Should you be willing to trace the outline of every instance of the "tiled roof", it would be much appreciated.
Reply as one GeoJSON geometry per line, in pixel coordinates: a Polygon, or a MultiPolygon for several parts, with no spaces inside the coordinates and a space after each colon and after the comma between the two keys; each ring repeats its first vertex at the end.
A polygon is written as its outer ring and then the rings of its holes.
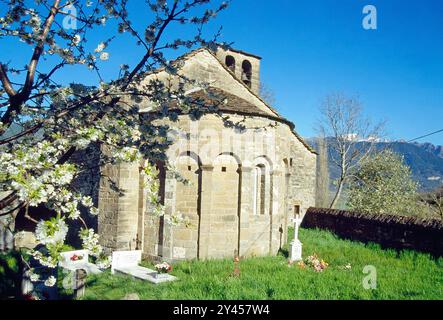
{"type": "Polygon", "coordinates": [[[253,115],[270,116],[270,114],[262,110],[255,105],[251,103],[244,99],[220,89],[216,88],[210,88],[206,90],[201,90],[188,94],[191,98],[201,102],[208,106],[217,106],[218,110],[228,112],[237,112],[243,114],[253,115]]]}

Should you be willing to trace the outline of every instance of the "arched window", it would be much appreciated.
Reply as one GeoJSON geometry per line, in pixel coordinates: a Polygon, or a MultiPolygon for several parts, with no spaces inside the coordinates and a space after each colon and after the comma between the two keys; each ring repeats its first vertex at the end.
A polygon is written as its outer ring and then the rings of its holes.
{"type": "Polygon", "coordinates": [[[225,61],[226,66],[233,72],[235,73],[235,58],[233,56],[227,55],[225,61]]]}
{"type": "Polygon", "coordinates": [[[251,63],[247,60],[244,60],[242,64],[242,71],[241,80],[249,87],[251,87],[252,75],[252,67],[251,63]]]}

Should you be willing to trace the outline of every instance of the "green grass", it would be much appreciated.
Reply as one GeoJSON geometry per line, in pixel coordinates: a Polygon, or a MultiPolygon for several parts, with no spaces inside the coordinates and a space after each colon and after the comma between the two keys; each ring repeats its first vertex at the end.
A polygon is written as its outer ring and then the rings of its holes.
{"type": "MultiPolygon", "coordinates": [[[[443,299],[443,258],[435,259],[429,255],[412,251],[397,252],[393,250],[382,250],[378,245],[372,244],[365,245],[361,243],[343,240],[326,231],[314,230],[300,230],[300,239],[303,243],[303,257],[315,253],[329,263],[329,268],[320,274],[310,269],[302,269],[295,265],[289,268],[284,252],[275,257],[251,258],[240,261],[241,276],[232,277],[234,266],[232,260],[188,261],[176,264],[172,273],[180,279],[175,282],[155,285],[123,275],[111,275],[109,271],[97,276],[89,278],[84,299],[120,299],[129,293],[137,293],[141,299],[261,299],[282,299],[286,300],[297,299],[443,299]],[[367,265],[374,265],[377,271],[377,288],[372,290],[364,289],[362,283],[364,277],[363,268],[367,265]],[[352,266],[351,271],[340,268],[348,263],[352,266]]],[[[143,264],[149,266],[149,262],[143,264]]]]}

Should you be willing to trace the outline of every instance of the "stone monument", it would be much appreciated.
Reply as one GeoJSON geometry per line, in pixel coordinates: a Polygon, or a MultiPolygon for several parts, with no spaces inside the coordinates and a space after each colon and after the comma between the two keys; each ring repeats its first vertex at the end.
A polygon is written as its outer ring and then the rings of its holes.
{"type": "Polygon", "coordinates": [[[298,236],[299,227],[300,227],[302,220],[303,219],[299,217],[301,216],[297,214],[295,218],[291,219],[292,222],[294,222],[294,239],[291,241],[290,246],[290,258],[289,260],[291,263],[297,261],[301,261],[302,259],[302,243],[299,241],[298,236]]]}

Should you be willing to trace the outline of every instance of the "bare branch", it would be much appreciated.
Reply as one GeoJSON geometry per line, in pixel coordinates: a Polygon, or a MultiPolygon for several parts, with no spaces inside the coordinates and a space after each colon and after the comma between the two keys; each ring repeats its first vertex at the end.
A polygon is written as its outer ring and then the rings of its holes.
{"type": "Polygon", "coordinates": [[[373,126],[369,120],[363,116],[361,102],[355,97],[348,98],[341,94],[333,94],[326,97],[320,109],[322,116],[319,127],[322,135],[330,140],[330,147],[333,151],[331,160],[339,169],[340,174],[338,179],[336,192],[331,204],[331,208],[336,206],[342,192],[345,184],[353,170],[365,159],[373,152],[376,139],[380,137],[382,133],[382,124],[373,126]]]}
{"type": "Polygon", "coordinates": [[[43,32],[37,45],[34,50],[33,55],[30,62],[28,66],[28,71],[22,92],[24,100],[28,97],[34,83],[34,79],[36,70],[40,57],[43,52],[45,41],[50,30],[53,22],[58,11],[58,7],[61,0],[55,0],[50,10],[50,12],[44,24],[43,32]]]}
{"type": "Polygon", "coordinates": [[[12,85],[7,75],[5,67],[0,62],[0,80],[2,83],[5,90],[9,97],[16,95],[16,92],[12,86],[12,85]]]}

